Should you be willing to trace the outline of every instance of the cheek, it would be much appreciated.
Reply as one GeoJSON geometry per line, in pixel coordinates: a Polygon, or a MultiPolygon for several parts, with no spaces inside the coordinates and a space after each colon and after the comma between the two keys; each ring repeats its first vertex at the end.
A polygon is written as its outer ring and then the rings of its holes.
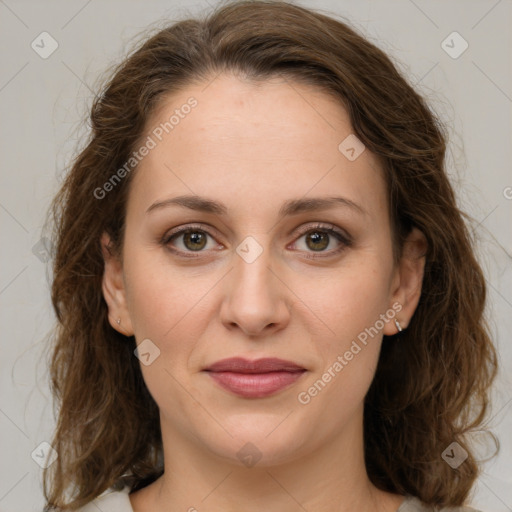
{"type": "Polygon", "coordinates": [[[321,362],[308,381],[309,390],[302,388],[307,394],[306,400],[322,395],[322,398],[316,399],[317,404],[323,402],[343,403],[347,408],[354,407],[361,403],[372,380],[378,361],[382,339],[382,330],[385,324],[385,315],[389,308],[389,268],[384,268],[387,264],[377,258],[361,258],[348,269],[344,269],[326,280],[322,295],[318,291],[309,295],[307,306],[318,315],[326,329],[311,335],[321,362]]]}
{"type": "Polygon", "coordinates": [[[181,381],[187,378],[193,354],[204,334],[212,317],[212,312],[205,313],[205,308],[210,302],[214,288],[219,278],[218,273],[192,269],[171,265],[164,251],[126,250],[125,271],[128,308],[137,344],[149,339],[157,347],[158,357],[150,367],[141,366],[150,390],[153,382],[158,383],[158,375],[162,373],[165,381],[170,378],[167,371],[181,381]],[[153,367],[162,371],[153,371],[153,367]]]}
{"type": "MultiPolygon", "coordinates": [[[[389,269],[386,264],[376,258],[365,258],[361,257],[352,264],[328,275],[314,288],[310,287],[302,289],[302,296],[306,297],[305,304],[321,319],[327,333],[325,345],[333,350],[340,350],[355,337],[366,329],[372,327],[380,317],[389,307],[389,269]]],[[[378,327],[382,331],[382,326],[379,322],[378,327]]]]}
{"type": "Polygon", "coordinates": [[[204,292],[202,291],[207,284],[204,278],[191,279],[186,277],[186,271],[171,265],[163,252],[158,249],[149,251],[127,249],[125,260],[125,271],[128,309],[135,333],[136,339],[148,337],[162,343],[184,324],[190,321],[187,317],[204,292]]]}
{"type": "Polygon", "coordinates": [[[183,389],[183,383],[187,382],[188,361],[199,336],[201,328],[197,312],[198,303],[204,294],[205,279],[197,280],[194,285],[177,269],[151,255],[141,253],[125,259],[127,302],[137,344],[148,344],[146,340],[150,340],[147,350],[150,354],[149,365],[142,357],[140,366],[144,380],[150,392],[163,414],[167,411],[186,410],[195,405],[190,403],[190,397],[183,389]]]}
{"type": "Polygon", "coordinates": [[[318,357],[319,364],[298,391],[296,398],[302,409],[305,428],[316,428],[320,438],[324,436],[335,435],[354,415],[361,408],[377,367],[382,340],[382,329],[380,315],[387,311],[387,298],[385,285],[367,273],[364,277],[340,279],[329,288],[330,297],[334,298],[322,308],[320,302],[315,310],[321,312],[321,317],[330,328],[329,335],[317,335],[312,337],[318,357]],[[318,418],[323,418],[321,426],[317,426],[318,418]]]}

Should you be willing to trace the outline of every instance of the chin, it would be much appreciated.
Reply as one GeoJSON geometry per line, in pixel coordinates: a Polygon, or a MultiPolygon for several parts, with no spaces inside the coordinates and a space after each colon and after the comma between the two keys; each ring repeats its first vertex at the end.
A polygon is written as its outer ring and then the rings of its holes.
{"type": "MultiPolygon", "coordinates": [[[[216,429],[215,433],[203,440],[208,449],[219,457],[232,464],[249,467],[268,467],[288,464],[305,454],[308,450],[308,441],[316,437],[314,432],[307,432],[284,415],[273,415],[244,414],[230,419],[225,417],[223,425],[227,431],[216,429]]],[[[205,433],[196,432],[200,435],[205,433]]],[[[204,424],[199,427],[204,428],[204,424]]],[[[311,446],[311,451],[315,448],[311,446]]]]}

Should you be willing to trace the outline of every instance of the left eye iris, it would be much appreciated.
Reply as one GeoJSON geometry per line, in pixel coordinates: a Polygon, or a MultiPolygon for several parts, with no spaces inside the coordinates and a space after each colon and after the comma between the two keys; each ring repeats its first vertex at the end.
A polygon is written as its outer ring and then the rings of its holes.
{"type": "Polygon", "coordinates": [[[207,234],[201,231],[193,230],[188,230],[181,233],[183,237],[183,242],[186,248],[193,251],[199,251],[203,249],[206,244],[207,234]]]}
{"type": "Polygon", "coordinates": [[[322,250],[326,248],[329,244],[329,239],[330,237],[328,233],[321,231],[313,231],[305,235],[306,243],[309,248],[313,250],[322,250]],[[311,244],[307,243],[311,240],[311,244]]]}

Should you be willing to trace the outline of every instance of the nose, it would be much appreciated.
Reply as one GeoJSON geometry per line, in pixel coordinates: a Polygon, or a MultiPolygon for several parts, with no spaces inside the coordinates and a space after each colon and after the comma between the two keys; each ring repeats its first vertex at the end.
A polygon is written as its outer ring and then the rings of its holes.
{"type": "Polygon", "coordinates": [[[234,254],[233,259],[234,267],[226,277],[225,288],[225,294],[220,313],[222,323],[230,330],[238,328],[248,336],[267,336],[282,329],[290,322],[290,299],[293,295],[285,285],[283,277],[279,275],[279,271],[274,270],[271,265],[270,249],[264,248],[256,259],[246,258],[243,252],[234,254]]]}

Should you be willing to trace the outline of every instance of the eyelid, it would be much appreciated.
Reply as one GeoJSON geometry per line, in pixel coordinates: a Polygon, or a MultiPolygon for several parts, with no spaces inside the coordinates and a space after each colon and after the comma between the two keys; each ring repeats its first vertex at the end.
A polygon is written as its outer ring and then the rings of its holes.
{"type": "Polygon", "coordinates": [[[313,225],[309,224],[310,225],[301,226],[298,231],[301,236],[315,230],[330,231],[334,232],[342,238],[347,244],[352,243],[352,237],[344,230],[331,223],[318,221],[313,223],[313,225]]]}
{"type": "Polygon", "coordinates": [[[183,232],[189,231],[189,230],[193,231],[195,230],[202,231],[213,237],[212,231],[216,233],[216,230],[211,226],[207,224],[197,223],[188,224],[174,228],[169,231],[165,232],[161,239],[161,243],[165,244],[169,242],[169,241],[174,235],[183,234],[183,232]]]}

